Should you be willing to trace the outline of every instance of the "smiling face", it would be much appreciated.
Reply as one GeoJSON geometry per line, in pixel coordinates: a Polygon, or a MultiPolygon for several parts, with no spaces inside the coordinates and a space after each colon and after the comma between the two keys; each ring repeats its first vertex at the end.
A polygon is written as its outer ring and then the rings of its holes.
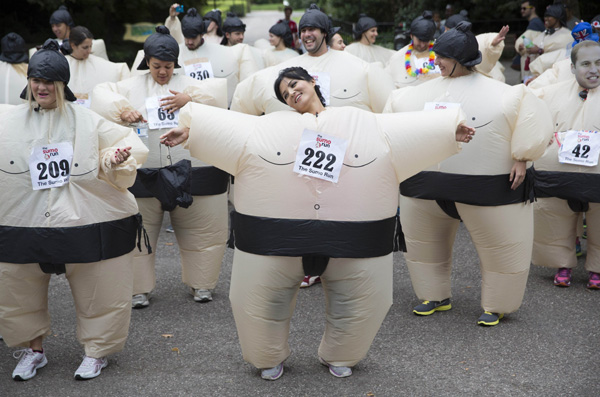
{"type": "Polygon", "coordinates": [[[327,51],[326,45],[323,45],[325,38],[325,33],[318,28],[310,27],[304,27],[301,31],[301,39],[308,53],[313,56],[317,56],[321,55],[327,51]]]}
{"type": "Polygon", "coordinates": [[[269,33],[269,42],[271,46],[276,47],[277,47],[279,43],[282,39],[278,36],[275,35],[271,33],[269,33]]]}
{"type": "Polygon", "coordinates": [[[547,29],[555,29],[561,26],[558,19],[550,16],[544,16],[544,24],[547,29]]]}
{"type": "Polygon", "coordinates": [[[307,112],[314,105],[316,100],[320,105],[320,101],[315,91],[315,81],[313,80],[310,82],[299,79],[284,78],[281,82],[279,87],[281,95],[287,104],[298,112],[303,113],[307,112]]]}
{"type": "Polygon", "coordinates": [[[69,26],[65,23],[61,23],[57,24],[51,24],[51,28],[57,39],[62,40],[63,40],[69,37],[70,30],[69,26]]]}
{"type": "Polygon", "coordinates": [[[229,45],[232,46],[243,43],[244,37],[244,32],[238,31],[234,31],[236,32],[230,32],[226,33],[227,40],[229,45]]]}
{"type": "Polygon", "coordinates": [[[51,109],[57,107],[56,91],[54,82],[50,81],[40,78],[31,78],[30,81],[31,92],[35,100],[41,108],[46,109],[51,109]]]}
{"type": "Polygon", "coordinates": [[[591,47],[585,47],[578,50],[575,65],[572,64],[571,69],[578,83],[582,88],[589,89],[597,88],[600,84],[600,46],[595,46],[591,47]]]}
{"type": "Polygon", "coordinates": [[[83,42],[78,45],[75,45],[71,43],[71,47],[73,51],[71,55],[75,58],[79,60],[83,60],[87,59],[92,51],[92,39],[88,38],[86,38],[83,42]]]}
{"type": "Polygon", "coordinates": [[[151,57],[148,62],[150,73],[153,78],[158,84],[162,85],[167,84],[170,80],[173,74],[174,68],[174,62],[170,61],[163,61],[153,57],[151,57]]]}
{"type": "Polygon", "coordinates": [[[363,44],[370,45],[374,44],[378,35],[378,31],[377,27],[373,27],[368,30],[362,34],[361,41],[363,44]]]}

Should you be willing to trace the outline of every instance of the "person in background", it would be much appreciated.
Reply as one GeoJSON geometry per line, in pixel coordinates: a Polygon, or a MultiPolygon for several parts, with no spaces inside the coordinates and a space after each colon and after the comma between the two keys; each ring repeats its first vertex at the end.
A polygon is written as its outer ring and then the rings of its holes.
{"type": "Polygon", "coordinates": [[[239,19],[235,13],[229,12],[227,14],[227,19],[224,21],[222,29],[224,33],[224,36],[220,44],[227,46],[233,46],[237,44],[243,43],[245,30],[246,30],[246,25],[239,19]]]}
{"type": "Polygon", "coordinates": [[[27,68],[28,54],[24,39],[16,33],[12,32],[4,36],[0,42],[1,47],[0,58],[0,104],[9,104],[16,105],[24,103],[20,98],[20,94],[27,81],[27,68]]]}
{"type": "Polygon", "coordinates": [[[292,34],[288,24],[282,21],[275,24],[269,30],[269,42],[272,47],[263,51],[264,63],[266,67],[273,66],[291,58],[298,56],[299,54],[291,48],[293,40],[292,34]]]}
{"type": "Polygon", "coordinates": [[[341,29],[341,27],[332,27],[331,31],[330,32],[328,44],[331,49],[335,50],[342,51],[346,48],[346,44],[344,42],[343,38],[340,33],[341,29]]]}
{"type": "Polygon", "coordinates": [[[385,48],[375,44],[378,34],[378,29],[377,22],[373,19],[364,14],[361,14],[354,27],[353,35],[356,41],[347,46],[345,51],[356,56],[368,63],[379,62],[383,68],[388,64],[389,60],[396,52],[392,50],[385,48]]]}
{"type": "Polygon", "coordinates": [[[223,39],[222,24],[222,20],[221,11],[218,9],[213,9],[205,14],[203,18],[207,21],[210,21],[206,29],[206,33],[203,38],[204,38],[206,42],[217,44],[221,43],[223,39]]]}
{"type": "Polygon", "coordinates": [[[283,5],[284,3],[284,19],[281,19],[277,22],[284,22],[288,24],[292,33],[292,44],[291,48],[297,51],[302,55],[301,44],[299,38],[298,32],[298,28],[296,22],[291,19],[291,14],[292,16],[293,9],[287,0],[284,0],[283,5]]]}

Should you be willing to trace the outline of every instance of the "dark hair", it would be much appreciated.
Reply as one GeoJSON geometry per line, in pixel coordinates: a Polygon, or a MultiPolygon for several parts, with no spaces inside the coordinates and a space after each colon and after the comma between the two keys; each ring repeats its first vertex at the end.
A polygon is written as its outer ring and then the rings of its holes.
{"type": "MultiPolygon", "coordinates": [[[[279,73],[279,75],[275,81],[274,86],[275,95],[280,102],[287,104],[282,95],[279,88],[281,83],[284,78],[299,80],[303,80],[309,82],[315,81],[314,79],[304,68],[300,67],[291,67],[281,70],[279,73]]],[[[321,92],[318,83],[314,87],[316,93],[321,103],[326,107],[326,102],[321,92]]]]}
{"type": "Polygon", "coordinates": [[[69,40],[71,44],[79,46],[85,39],[92,39],[93,41],[93,36],[91,32],[85,27],[81,26],[77,26],[70,30],[69,40]]]}

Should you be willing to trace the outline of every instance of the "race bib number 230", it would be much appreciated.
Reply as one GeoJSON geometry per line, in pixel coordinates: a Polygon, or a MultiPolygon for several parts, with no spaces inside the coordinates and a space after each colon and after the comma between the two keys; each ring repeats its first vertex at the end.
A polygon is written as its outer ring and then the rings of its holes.
{"type": "Polygon", "coordinates": [[[305,129],[302,135],[294,166],[294,172],[332,182],[337,184],[343,163],[347,146],[347,140],[345,139],[328,135],[318,132],[305,129]]]}
{"type": "Polygon", "coordinates": [[[73,145],[69,142],[63,142],[34,147],[32,150],[29,161],[29,166],[33,190],[38,190],[59,187],[69,183],[70,173],[73,156],[73,145]]]}

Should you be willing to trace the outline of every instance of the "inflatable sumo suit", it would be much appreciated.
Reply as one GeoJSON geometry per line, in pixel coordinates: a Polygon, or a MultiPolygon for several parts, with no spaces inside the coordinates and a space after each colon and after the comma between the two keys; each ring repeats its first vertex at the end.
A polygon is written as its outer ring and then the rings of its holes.
{"type": "MultiPolygon", "coordinates": [[[[279,110],[288,110],[287,106],[278,101],[273,92],[273,83],[277,78],[279,71],[288,67],[299,66],[307,70],[310,74],[314,75],[329,106],[351,106],[379,113],[383,110],[386,100],[394,86],[390,77],[383,69],[376,65],[370,64],[344,52],[329,50],[324,54],[317,57],[305,54],[283,62],[273,67],[267,68],[252,75],[237,86],[231,106],[231,110],[253,115],[267,114],[279,110]]],[[[330,23],[327,15],[315,8],[311,8],[305,13],[300,22],[300,30],[304,27],[312,27],[319,28],[326,32],[330,32],[330,23]]]]}
{"type": "Polygon", "coordinates": [[[359,41],[349,44],[345,49],[345,51],[369,63],[379,62],[382,67],[386,67],[391,57],[396,54],[396,51],[385,48],[376,44],[366,45],[359,42],[363,33],[374,27],[377,27],[377,23],[374,19],[369,17],[364,14],[361,14],[358,21],[355,25],[354,32],[355,39],[359,41]]]}
{"type": "MultiPolygon", "coordinates": [[[[206,22],[214,21],[217,25],[217,29],[212,33],[204,35],[205,43],[220,44],[224,36],[222,29],[222,20],[221,11],[218,9],[213,9],[205,14],[203,18],[206,22]]],[[[208,23],[206,26],[208,27],[208,23]]]]}
{"type": "MultiPolygon", "coordinates": [[[[557,29],[548,29],[536,35],[532,40],[533,44],[543,50],[547,58],[555,61],[560,59],[562,52],[573,40],[570,34],[570,30],[565,27],[566,23],[566,13],[562,4],[555,4],[547,7],[545,12],[545,16],[555,17],[561,22],[561,26],[557,29]]],[[[540,56],[536,54],[528,54],[524,52],[521,57],[522,69],[522,78],[525,79],[534,74],[530,65],[540,56]]],[[[537,70],[543,72],[544,68],[541,67],[537,70]]],[[[516,41],[522,43],[522,39],[516,41]]]]}
{"type": "MultiPolygon", "coordinates": [[[[293,36],[288,23],[284,21],[280,21],[269,29],[269,33],[273,34],[283,40],[286,44],[286,48],[282,50],[277,50],[269,44],[263,51],[263,60],[265,67],[273,66],[300,55],[291,48],[293,41],[293,36]]],[[[255,42],[255,47],[258,45],[255,42]]]]}
{"type": "MultiPolygon", "coordinates": [[[[407,248],[406,258],[414,290],[419,300],[441,301],[451,296],[451,281],[452,249],[460,218],[469,231],[480,258],[482,278],[482,305],[485,311],[496,313],[508,313],[516,311],[522,302],[529,270],[533,238],[533,207],[526,202],[532,198],[529,191],[530,176],[515,191],[511,190],[509,175],[514,162],[538,160],[552,136],[551,118],[545,105],[522,85],[512,87],[474,72],[462,77],[436,79],[418,86],[395,90],[388,100],[386,111],[398,112],[422,110],[428,104],[442,109],[458,103],[466,114],[469,125],[476,128],[476,138],[459,154],[432,167],[403,182],[400,187],[400,215],[407,248]]],[[[444,56],[460,53],[465,57],[456,59],[464,66],[474,66],[480,56],[475,37],[460,25],[444,34],[436,41],[435,50],[444,56]]]]}
{"type": "Polygon", "coordinates": [[[66,56],[71,72],[71,79],[70,86],[78,100],[78,102],[86,107],[90,108],[90,98],[94,87],[100,83],[109,82],[117,82],[126,79],[130,77],[129,69],[126,63],[114,63],[94,55],[90,54],[86,60],[78,60],[70,55],[66,56]]]}
{"type": "Polygon", "coordinates": [[[20,98],[20,94],[23,88],[27,83],[27,61],[29,59],[24,39],[19,35],[11,32],[4,36],[1,41],[0,64],[0,104],[9,104],[16,105],[24,103],[20,98]]]}
{"type": "Polygon", "coordinates": [[[539,95],[549,107],[557,134],[543,156],[534,163],[535,189],[537,200],[534,204],[535,231],[532,263],[554,268],[574,268],[577,264],[574,243],[579,213],[585,212],[587,224],[587,254],[585,266],[586,270],[600,273],[600,226],[596,226],[600,221],[600,166],[582,166],[558,162],[559,149],[567,130],[586,130],[596,134],[600,133],[600,88],[588,90],[586,100],[582,100],[580,96],[582,89],[572,75],[571,81],[565,81],[545,88],[539,91],[539,95]]]}
{"type": "Polygon", "coordinates": [[[580,42],[588,40],[598,42],[600,37],[595,33],[592,27],[588,22],[581,22],[571,31],[574,41],[564,50],[559,51],[562,55],[552,62],[553,58],[548,60],[543,57],[547,54],[543,54],[531,64],[531,69],[533,73],[540,76],[532,81],[528,86],[533,89],[538,89],[558,82],[572,79],[573,75],[571,71],[570,49],[580,42]],[[545,61],[538,63],[537,61],[545,61]]]}
{"type": "MultiPolygon", "coordinates": [[[[171,221],[179,244],[182,264],[182,279],[185,284],[196,289],[213,289],[217,283],[227,236],[227,193],[228,175],[193,158],[191,192],[194,203],[188,208],[177,208],[170,212],[171,221]]],[[[146,98],[171,95],[169,89],[189,94],[193,101],[226,108],[226,80],[213,78],[202,81],[185,76],[174,74],[168,84],[160,85],[148,73],[115,83],[104,83],[95,87],[92,96],[92,109],[111,121],[122,123],[120,116],[125,110],[137,110],[148,120],[146,98]]],[[[150,239],[151,247],[155,249],[164,213],[161,203],[144,186],[138,178],[131,190],[136,197],[150,239]]],[[[188,151],[178,147],[168,150],[160,145],[158,137],[170,128],[150,129],[142,140],[150,150],[148,161],[144,164],[144,168],[153,170],[191,158],[188,151]]],[[[148,293],[155,287],[155,252],[151,254],[138,253],[134,260],[134,284],[133,294],[148,293]]],[[[144,44],[145,52],[160,59],[176,60],[179,47],[169,34],[157,32],[148,38],[144,44]]],[[[144,61],[139,67],[147,67],[144,61]]]]}
{"type": "MultiPolygon", "coordinates": [[[[401,88],[413,85],[417,85],[423,82],[440,76],[438,68],[433,69],[424,74],[409,75],[406,69],[406,54],[410,44],[401,49],[394,55],[390,59],[386,70],[392,77],[395,88],[401,88]]],[[[422,15],[413,20],[410,27],[410,34],[417,37],[419,40],[428,42],[433,40],[436,28],[435,22],[433,20],[433,13],[430,11],[424,11],[422,15]]],[[[430,54],[428,50],[421,52],[413,50],[411,54],[410,65],[414,72],[417,68],[416,60],[428,60],[430,54]]]]}
{"type": "Polygon", "coordinates": [[[421,114],[380,115],[350,107],[328,108],[317,116],[286,111],[258,117],[211,108],[203,105],[189,104],[181,111],[180,127],[190,127],[190,136],[186,144],[192,155],[235,176],[236,185],[234,225],[235,245],[230,297],[244,359],[258,368],[272,368],[289,357],[288,333],[300,282],[306,273],[302,264],[329,258],[329,263],[321,277],[327,302],[325,331],[318,355],[334,366],[353,366],[365,356],[392,302],[392,252],[398,183],[418,171],[457,152],[460,146],[455,140],[455,130],[462,121],[462,113],[457,109],[436,113],[424,120],[421,114]],[[337,183],[294,173],[294,164],[304,128],[347,140],[347,148],[337,183]]]}
{"type": "MultiPolygon", "coordinates": [[[[2,115],[0,134],[3,144],[0,148],[0,195],[3,204],[0,211],[0,332],[8,346],[29,347],[29,342],[37,337],[51,335],[48,308],[48,287],[50,272],[65,273],[73,294],[77,319],[77,338],[84,345],[86,355],[97,358],[122,350],[128,334],[131,309],[133,251],[142,226],[134,196],[126,190],[134,182],[137,168],[145,159],[148,151],[132,130],[112,123],[83,107],[66,102],[63,109],[40,109],[35,103],[16,106],[2,115]],[[74,152],[70,167],[61,166],[60,171],[71,174],[68,183],[61,186],[33,191],[29,161],[33,148],[57,143],[70,143],[74,152]],[[131,146],[131,156],[120,165],[111,165],[110,158],[117,148],[131,146]]],[[[69,80],[69,68],[55,41],[48,40],[42,49],[32,56],[28,71],[28,78],[38,77],[67,84],[69,80]]],[[[75,97],[65,84],[65,97],[71,102],[75,97]]]]}
{"type": "MultiPolygon", "coordinates": [[[[182,40],[179,46],[179,53],[178,62],[182,69],[178,73],[187,75],[198,80],[202,80],[205,76],[197,73],[192,66],[197,63],[204,63],[209,62],[213,73],[212,77],[223,78],[227,79],[228,105],[230,105],[236,87],[238,83],[259,70],[248,45],[244,44],[228,47],[218,45],[213,43],[205,42],[195,50],[189,50],[182,40]]],[[[206,33],[206,22],[197,13],[196,9],[190,8],[180,23],[178,17],[172,25],[182,31],[182,37],[193,38],[206,33]]],[[[134,67],[142,61],[144,54],[141,50],[137,55],[134,67]]],[[[133,75],[140,73],[132,71],[133,75]]]]}

